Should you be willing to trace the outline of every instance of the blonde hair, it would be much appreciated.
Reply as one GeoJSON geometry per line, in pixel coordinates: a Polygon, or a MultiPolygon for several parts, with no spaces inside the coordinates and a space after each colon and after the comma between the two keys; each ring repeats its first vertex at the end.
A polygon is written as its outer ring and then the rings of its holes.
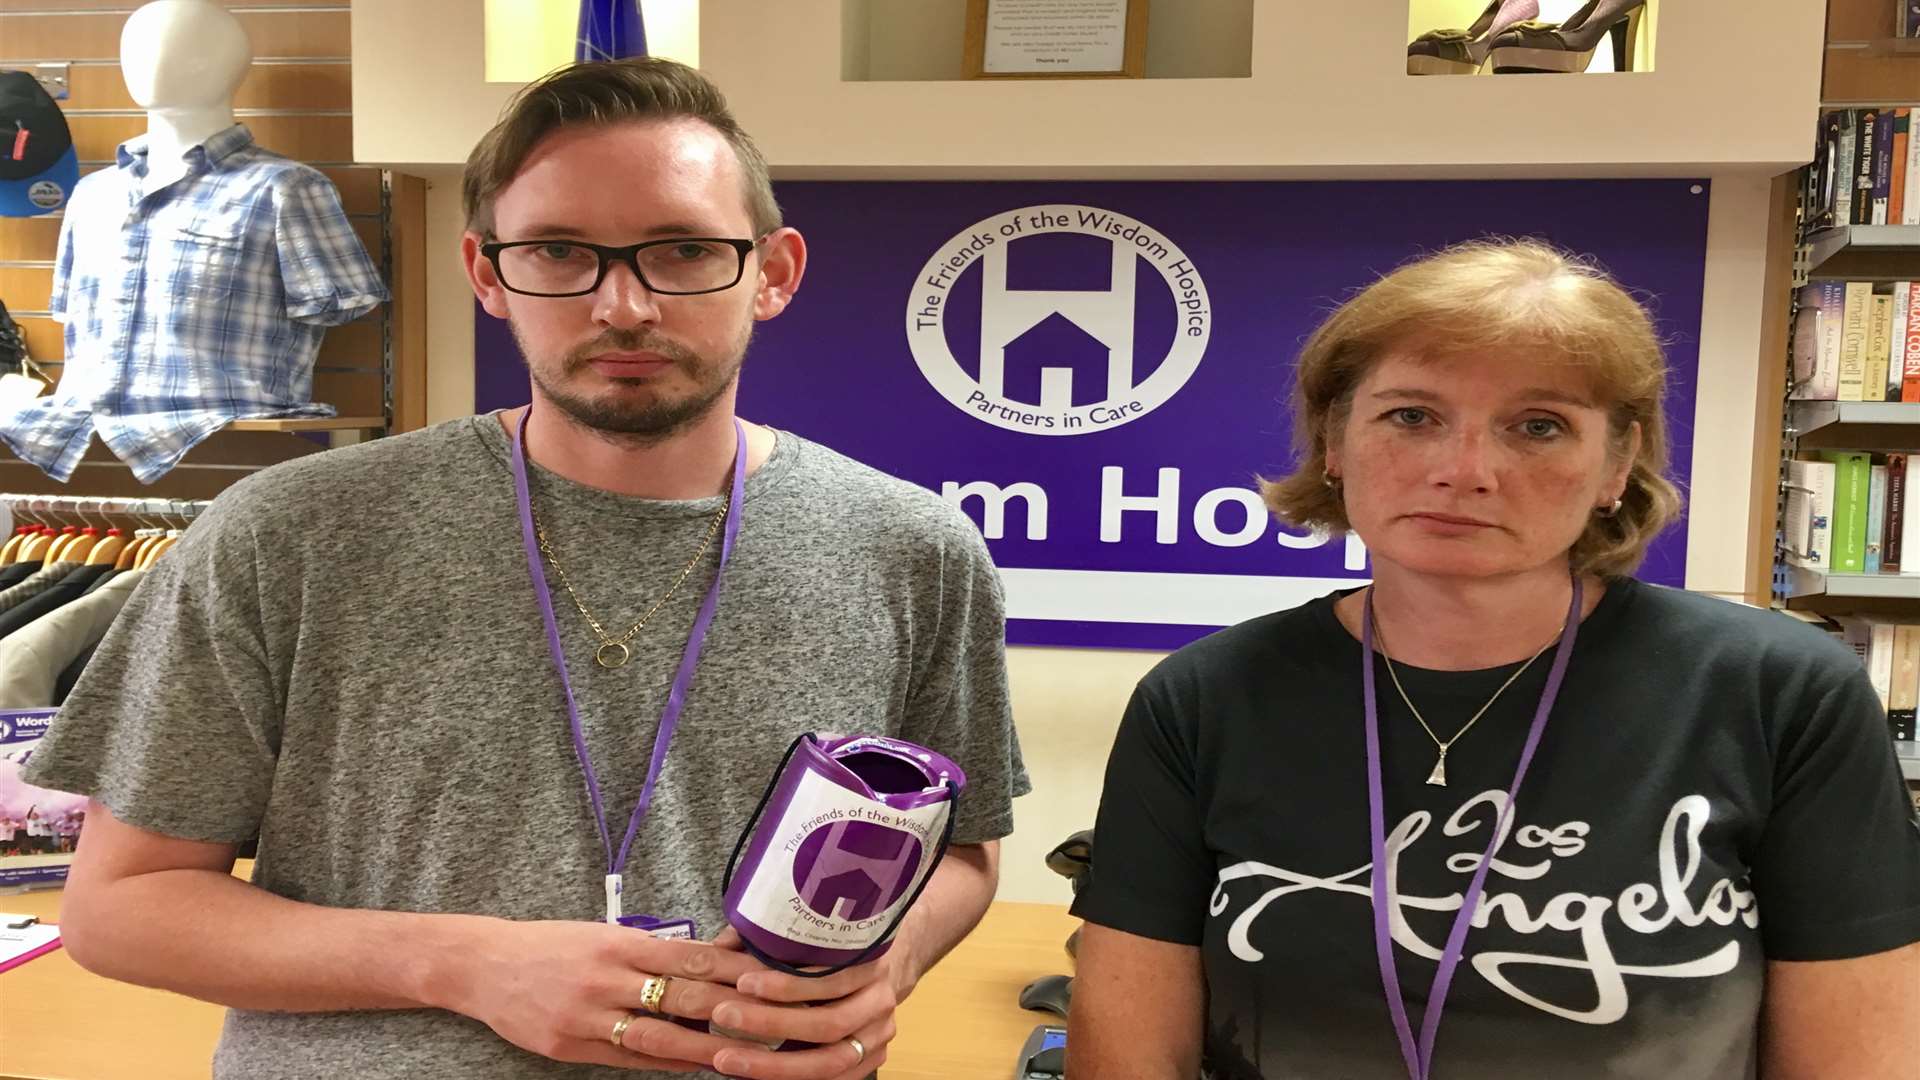
{"type": "Polygon", "coordinates": [[[1681,494],[1665,474],[1668,458],[1662,407],[1666,376],[1665,356],[1646,310],[1602,270],[1550,245],[1532,239],[1493,239],[1464,243],[1402,265],[1344,303],[1314,331],[1300,353],[1293,399],[1293,435],[1299,462],[1293,474],[1261,484],[1267,504],[1277,517],[1296,526],[1341,533],[1350,529],[1341,492],[1326,481],[1326,447],[1343,429],[1355,390],[1381,356],[1404,346],[1436,356],[1490,349],[1521,350],[1542,356],[1540,362],[1573,365],[1587,372],[1609,415],[1609,438],[1615,456],[1627,452],[1632,425],[1638,423],[1641,440],[1616,515],[1594,515],[1568,554],[1575,572],[1615,576],[1630,574],[1642,562],[1649,544],[1681,513],[1681,494]]]}

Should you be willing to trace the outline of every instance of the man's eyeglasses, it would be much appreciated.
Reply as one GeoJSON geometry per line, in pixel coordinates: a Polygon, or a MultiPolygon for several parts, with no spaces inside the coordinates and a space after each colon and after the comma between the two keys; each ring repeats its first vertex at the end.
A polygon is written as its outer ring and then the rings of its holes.
{"type": "Polygon", "coordinates": [[[650,291],[662,295],[694,295],[729,290],[742,279],[746,257],[757,247],[753,240],[698,237],[681,237],[616,247],[571,240],[536,240],[483,243],[479,250],[492,264],[503,287],[518,294],[545,297],[581,296],[597,291],[613,261],[624,262],[650,291]]]}

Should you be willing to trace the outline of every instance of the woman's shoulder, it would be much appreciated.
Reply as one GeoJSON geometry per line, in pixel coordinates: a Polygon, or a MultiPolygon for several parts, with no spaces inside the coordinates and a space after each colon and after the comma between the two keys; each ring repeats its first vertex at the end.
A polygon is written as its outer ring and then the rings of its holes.
{"type": "Polygon", "coordinates": [[[1637,635],[1652,633],[1661,638],[1682,637],[1760,656],[1777,654],[1787,658],[1804,654],[1811,662],[1822,663],[1853,655],[1826,632],[1785,612],[1751,605],[1712,594],[1684,590],[1632,580],[1620,580],[1609,587],[1624,592],[1620,630],[1637,635]]]}
{"type": "Polygon", "coordinates": [[[1310,600],[1303,604],[1250,619],[1206,635],[1167,656],[1142,679],[1143,686],[1172,689],[1253,672],[1268,675],[1323,663],[1343,646],[1358,649],[1335,615],[1333,606],[1343,593],[1335,592],[1310,600]]]}
{"type": "Polygon", "coordinates": [[[1619,615],[1607,628],[1609,639],[1620,647],[1651,654],[1660,661],[1703,668],[1776,694],[1804,693],[1823,694],[1842,681],[1861,675],[1861,662],[1853,650],[1825,631],[1784,612],[1733,601],[1718,596],[1635,581],[1620,581],[1611,586],[1622,591],[1619,615]]]}

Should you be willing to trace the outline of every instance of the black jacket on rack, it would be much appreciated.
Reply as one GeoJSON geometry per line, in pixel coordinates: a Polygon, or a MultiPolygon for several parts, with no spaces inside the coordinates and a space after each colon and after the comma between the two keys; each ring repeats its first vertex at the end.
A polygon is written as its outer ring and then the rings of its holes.
{"type": "Polygon", "coordinates": [[[42,567],[43,563],[33,562],[19,562],[0,568],[0,592],[24,580],[42,567]]]}

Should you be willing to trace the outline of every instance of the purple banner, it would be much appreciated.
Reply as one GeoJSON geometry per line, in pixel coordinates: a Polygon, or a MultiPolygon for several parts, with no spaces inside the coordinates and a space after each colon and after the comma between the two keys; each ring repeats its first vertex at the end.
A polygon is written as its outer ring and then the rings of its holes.
{"type": "MultiPolygon", "coordinates": [[[[1365,552],[1355,539],[1292,535],[1260,510],[1255,478],[1285,472],[1290,460],[1287,400],[1298,345],[1339,301],[1413,255],[1489,234],[1539,237],[1594,258],[1652,308],[1672,366],[1667,412],[1676,480],[1687,485],[1706,244],[1707,184],[1688,180],[1450,182],[793,182],[778,187],[787,220],[808,238],[811,265],[794,305],[759,331],[742,377],[741,414],[800,434],[947,496],[980,525],[1007,584],[1010,643],[1171,649],[1218,627],[1367,579],[1365,552]]],[[[476,309],[476,405],[481,411],[525,402],[527,381],[507,328],[476,309]]],[[[1656,544],[1640,577],[1663,584],[1684,584],[1685,528],[1677,525],[1656,544]]]]}

